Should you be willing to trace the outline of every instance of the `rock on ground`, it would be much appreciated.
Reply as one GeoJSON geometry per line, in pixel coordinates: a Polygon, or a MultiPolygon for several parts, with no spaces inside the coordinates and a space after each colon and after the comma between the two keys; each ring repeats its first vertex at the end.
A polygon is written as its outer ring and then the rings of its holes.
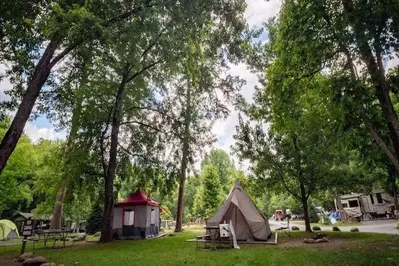
{"type": "Polygon", "coordinates": [[[23,265],[31,265],[33,260],[33,258],[28,258],[24,260],[23,265]]]}
{"type": "Polygon", "coordinates": [[[350,232],[359,232],[359,229],[356,227],[354,227],[350,229],[350,232]]]}
{"type": "Polygon", "coordinates": [[[22,262],[29,258],[32,258],[33,257],[33,253],[31,252],[26,252],[28,253],[24,253],[18,257],[18,261],[22,262]]]}
{"type": "Polygon", "coordinates": [[[303,243],[307,243],[310,244],[315,243],[315,240],[311,238],[307,239],[305,239],[304,238],[303,243]]]}
{"type": "Polygon", "coordinates": [[[41,266],[56,266],[56,264],[54,263],[43,263],[45,264],[41,264],[41,266]]]}
{"type": "Polygon", "coordinates": [[[319,243],[330,242],[329,239],[328,239],[324,237],[323,238],[315,240],[315,243],[319,243]]]}
{"type": "Polygon", "coordinates": [[[295,231],[300,230],[299,227],[295,226],[293,226],[292,225],[291,230],[295,231]]]}
{"type": "Polygon", "coordinates": [[[39,266],[47,262],[46,258],[42,257],[43,256],[39,256],[34,258],[29,258],[24,261],[23,264],[24,265],[35,266],[39,266]]]}

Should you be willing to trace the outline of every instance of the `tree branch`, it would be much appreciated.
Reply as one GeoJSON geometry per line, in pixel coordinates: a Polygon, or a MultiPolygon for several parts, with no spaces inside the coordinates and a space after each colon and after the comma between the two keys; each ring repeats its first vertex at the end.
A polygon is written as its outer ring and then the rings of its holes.
{"type": "Polygon", "coordinates": [[[140,57],[144,57],[157,43],[159,39],[166,30],[167,28],[165,27],[158,35],[155,40],[155,41],[150,44],[142,53],[140,56],[140,57]]]}
{"type": "Polygon", "coordinates": [[[152,7],[157,5],[154,3],[150,4],[152,0],[146,0],[144,4],[139,6],[138,8],[134,8],[131,10],[111,19],[104,23],[105,28],[106,27],[123,20],[128,18],[133,15],[136,14],[141,11],[145,9],[143,8],[147,8],[152,7]]]}
{"type": "Polygon", "coordinates": [[[130,152],[130,151],[123,147],[123,145],[121,145],[118,141],[118,145],[124,152],[133,157],[145,157],[141,154],[135,153],[130,152]]]}
{"type": "Polygon", "coordinates": [[[183,122],[168,115],[164,112],[158,109],[153,108],[149,107],[133,106],[126,109],[125,108],[124,114],[129,111],[134,109],[147,110],[159,113],[159,114],[180,124],[183,124],[183,122]]]}
{"type": "Polygon", "coordinates": [[[371,123],[365,121],[367,128],[373,137],[376,142],[388,157],[393,165],[394,165],[395,169],[399,172],[399,163],[398,159],[395,155],[393,151],[389,148],[380,135],[378,131],[371,123]]]}
{"type": "Polygon", "coordinates": [[[68,46],[60,53],[55,57],[52,60],[49,64],[50,69],[51,69],[62,59],[84,41],[85,40],[81,39],[76,42],[68,46]]]}
{"type": "Polygon", "coordinates": [[[137,72],[131,76],[131,77],[127,79],[126,83],[130,82],[132,80],[147,70],[153,67],[162,61],[160,60],[159,60],[155,62],[149,65],[148,65],[140,70],[141,71],[137,72]]]}
{"type": "Polygon", "coordinates": [[[296,198],[300,200],[302,199],[300,198],[302,197],[298,196],[298,194],[294,193],[288,186],[288,185],[285,180],[284,176],[284,172],[283,174],[281,170],[280,169],[280,174],[282,182],[286,190],[292,195],[296,198]]]}
{"type": "Polygon", "coordinates": [[[145,123],[138,121],[124,121],[126,122],[122,122],[121,125],[132,124],[139,124],[139,125],[147,127],[152,129],[158,132],[165,133],[165,132],[155,127],[145,123]]]}

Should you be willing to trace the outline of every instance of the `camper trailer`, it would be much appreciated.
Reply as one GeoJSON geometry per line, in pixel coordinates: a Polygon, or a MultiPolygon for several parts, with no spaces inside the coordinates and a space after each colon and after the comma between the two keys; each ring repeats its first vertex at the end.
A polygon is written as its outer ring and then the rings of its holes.
{"type": "MultiPolygon", "coordinates": [[[[364,220],[368,220],[373,218],[382,217],[392,217],[395,209],[395,205],[394,198],[392,197],[382,189],[378,189],[369,194],[363,194],[355,193],[339,196],[342,207],[349,216],[362,218],[364,220]]],[[[336,208],[338,209],[337,203],[335,200],[336,208]]]]}

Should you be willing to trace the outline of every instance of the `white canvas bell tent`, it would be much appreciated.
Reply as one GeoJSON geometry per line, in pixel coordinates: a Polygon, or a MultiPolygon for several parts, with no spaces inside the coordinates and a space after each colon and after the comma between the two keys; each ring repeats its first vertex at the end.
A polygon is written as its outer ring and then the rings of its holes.
{"type": "Polygon", "coordinates": [[[236,183],[232,189],[229,195],[215,215],[206,221],[206,225],[209,227],[217,226],[222,223],[232,221],[237,240],[245,241],[250,240],[267,241],[271,235],[271,230],[267,219],[264,217],[240,184],[236,183]]]}

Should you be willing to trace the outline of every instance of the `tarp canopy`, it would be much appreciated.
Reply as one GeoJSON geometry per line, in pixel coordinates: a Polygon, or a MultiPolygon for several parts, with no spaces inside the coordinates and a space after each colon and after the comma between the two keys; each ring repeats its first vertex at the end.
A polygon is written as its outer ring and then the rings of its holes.
{"type": "Polygon", "coordinates": [[[268,240],[271,235],[271,230],[267,219],[262,214],[244,190],[241,185],[237,183],[232,189],[228,197],[214,216],[205,222],[207,226],[217,226],[221,223],[228,222],[231,220],[238,240],[268,240]]]}
{"type": "Polygon", "coordinates": [[[116,207],[128,206],[137,205],[142,205],[159,206],[159,203],[149,198],[147,194],[143,192],[138,190],[125,199],[121,201],[116,204],[116,207]]]}
{"type": "Polygon", "coordinates": [[[16,226],[12,221],[8,220],[0,220],[0,240],[12,239],[15,238],[19,237],[18,231],[16,226]]]}

